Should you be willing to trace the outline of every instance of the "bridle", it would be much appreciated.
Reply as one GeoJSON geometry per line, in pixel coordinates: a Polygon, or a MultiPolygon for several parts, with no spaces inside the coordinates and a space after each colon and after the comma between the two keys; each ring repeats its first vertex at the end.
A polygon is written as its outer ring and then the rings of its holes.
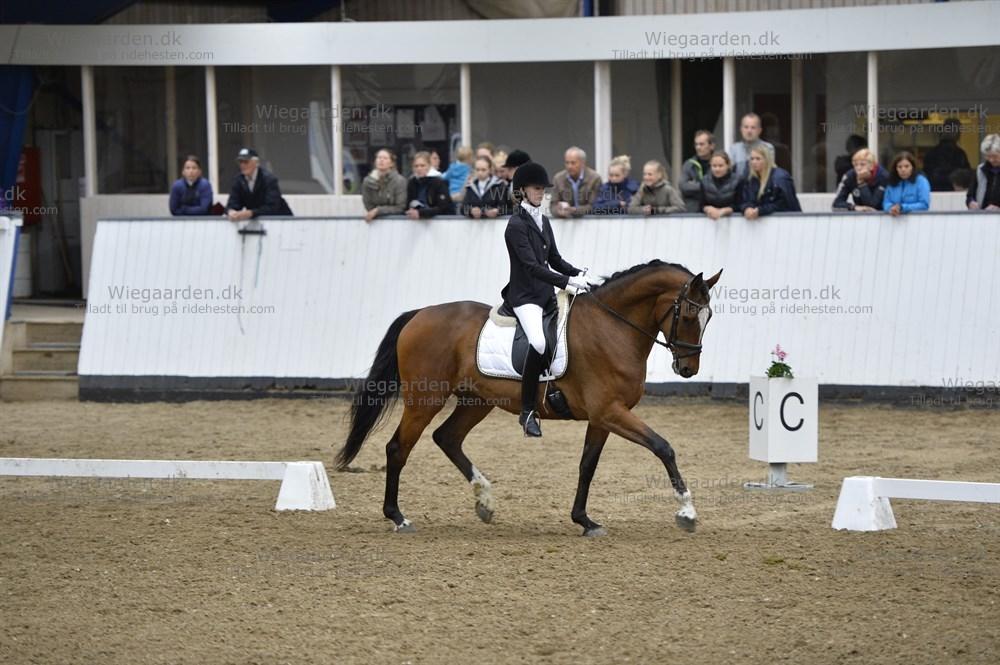
{"type": "MultiPolygon", "coordinates": [[[[680,320],[682,305],[686,304],[695,307],[700,315],[701,310],[708,309],[710,321],[712,313],[709,305],[697,303],[690,299],[689,294],[690,287],[695,277],[691,277],[680,290],[672,305],[656,323],[655,332],[652,334],[623,316],[598,298],[596,293],[591,293],[595,302],[608,313],[641,333],[655,343],[671,350],[674,360],[678,360],[700,354],[702,350],[701,337],[696,345],[676,339],[677,331],[680,320]],[[663,342],[658,339],[658,334],[666,320],[672,313],[673,317],[669,333],[667,337],[667,342],[663,342]],[[678,354],[678,349],[684,349],[686,353],[678,354]]],[[[702,335],[707,326],[708,320],[702,327],[702,335]]]]}

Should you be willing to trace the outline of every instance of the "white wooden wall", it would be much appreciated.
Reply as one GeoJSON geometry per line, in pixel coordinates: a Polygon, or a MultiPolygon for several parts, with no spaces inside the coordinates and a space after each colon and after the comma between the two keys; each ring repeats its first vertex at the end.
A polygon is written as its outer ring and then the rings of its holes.
{"type": "MultiPolygon", "coordinates": [[[[266,237],[241,236],[225,221],[173,219],[99,222],[95,241],[90,293],[79,367],[80,375],[349,378],[363,376],[389,323],[403,310],[456,299],[495,303],[507,278],[508,261],[502,238],[505,222],[448,218],[429,221],[382,219],[368,225],[359,219],[302,219],[265,221],[266,237]],[[137,299],[111,298],[110,286],[142,288],[242,288],[242,299],[204,303],[273,307],[269,314],[164,314],[164,305],[175,302],[179,307],[204,302],[191,299],[151,300],[159,313],[140,313],[137,299]],[[113,312],[94,313],[104,305],[113,312]]],[[[1000,215],[981,213],[923,213],[896,219],[883,215],[778,215],[753,223],[737,218],[713,222],[699,216],[554,221],[561,253],[572,262],[604,274],[655,258],[678,262],[707,275],[726,269],[717,289],[812,289],[812,298],[784,299],[767,294],[716,293],[698,381],[743,382],[769,365],[769,351],[779,342],[789,353],[788,361],[801,376],[817,376],[822,384],[942,387],[947,380],[1000,381],[1000,297],[993,293],[1000,282],[1000,215]],[[772,302],[776,309],[788,304],[841,306],[844,311],[807,314],[763,311],[772,302]],[[837,289],[839,298],[819,299],[824,286],[837,289]],[[848,313],[849,307],[871,307],[868,313],[848,313]]],[[[650,358],[648,383],[682,381],[670,371],[668,356],[658,347],[650,358]]]]}
{"type": "Polygon", "coordinates": [[[14,286],[14,270],[17,253],[17,238],[22,221],[20,216],[0,216],[0,349],[4,348],[2,344],[5,325],[7,305],[14,286]]]}

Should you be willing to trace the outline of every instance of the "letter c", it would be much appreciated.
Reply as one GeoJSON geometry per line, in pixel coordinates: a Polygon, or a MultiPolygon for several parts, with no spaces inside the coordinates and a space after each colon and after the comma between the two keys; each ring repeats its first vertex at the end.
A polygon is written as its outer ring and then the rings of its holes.
{"type": "Polygon", "coordinates": [[[796,431],[800,429],[804,423],[804,419],[801,417],[799,423],[793,427],[789,426],[785,419],[784,410],[785,404],[789,398],[793,397],[797,398],[801,405],[804,405],[804,400],[801,395],[796,392],[791,392],[786,394],[781,403],[780,410],[780,417],[782,425],[789,431],[796,431]]]}
{"type": "Polygon", "coordinates": [[[757,417],[757,402],[759,397],[762,405],[763,405],[763,400],[762,393],[758,390],[754,396],[753,409],[753,416],[755,428],[759,431],[761,430],[764,423],[762,418],[758,424],[757,417]]]}

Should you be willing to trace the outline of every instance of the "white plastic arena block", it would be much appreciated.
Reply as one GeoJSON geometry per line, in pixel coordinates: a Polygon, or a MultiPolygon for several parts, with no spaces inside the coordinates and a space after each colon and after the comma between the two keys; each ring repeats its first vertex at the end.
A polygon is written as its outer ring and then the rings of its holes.
{"type": "Polygon", "coordinates": [[[849,477],[844,479],[832,524],[832,528],[859,531],[870,531],[895,528],[896,524],[889,500],[893,498],[944,501],[955,501],[1000,504],[1000,483],[992,483],[865,477],[849,477]]]}
{"type": "Polygon", "coordinates": [[[887,497],[876,495],[876,477],[846,477],[843,482],[832,524],[833,528],[839,530],[864,531],[876,531],[896,528],[896,524],[890,503],[887,497]]]}
{"type": "Polygon", "coordinates": [[[335,508],[335,501],[322,462],[162,460],[65,459],[61,458],[0,458],[0,476],[71,477],[238,480],[282,480],[275,510],[327,510],[335,508]]]}
{"type": "Polygon", "coordinates": [[[287,464],[280,488],[275,509],[280,511],[287,510],[299,510],[318,511],[327,510],[335,508],[335,502],[325,469],[321,462],[291,462],[287,464]]]}

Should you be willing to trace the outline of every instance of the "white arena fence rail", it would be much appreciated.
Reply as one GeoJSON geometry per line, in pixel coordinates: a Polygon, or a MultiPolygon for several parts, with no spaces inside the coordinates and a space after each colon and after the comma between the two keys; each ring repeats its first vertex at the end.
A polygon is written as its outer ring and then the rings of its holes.
{"type": "Polygon", "coordinates": [[[8,216],[0,216],[0,350],[3,349],[4,324],[9,313],[10,302],[14,292],[14,285],[19,242],[19,234],[22,221],[20,216],[10,215],[8,216]]]}
{"type": "Polygon", "coordinates": [[[323,463],[314,461],[278,462],[261,461],[139,460],[36,458],[0,458],[0,476],[128,478],[156,479],[247,480],[281,480],[275,511],[293,510],[321,511],[335,508],[335,502],[323,463]]]}
{"type": "Polygon", "coordinates": [[[868,477],[859,477],[844,478],[832,525],[835,530],[874,531],[897,528],[889,498],[1000,504],[1000,483],[950,481],[868,477]]]}
{"type": "MultiPolygon", "coordinates": [[[[473,220],[450,217],[421,221],[387,217],[369,224],[358,218],[274,218],[261,221],[267,235],[239,235],[235,224],[214,218],[111,219],[98,222],[79,368],[82,398],[166,398],[186,392],[304,386],[337,388],[365,376],[378,344],[390,323],[403,311],[448,301],[473,300],[495,305],[509,272],[503,236],[506,220],[473,220]]],[[[873,214],[774,215],[752,223],[738,217],[712,221],[703,216],[605,217],[552,221],[562,255],[575,264],[602,275],[659,257],[707,274],[726,269],[712,296],[713,318],[705,336],[698,384],[738,385],[767,368],[770,349],[780,342],[797,374],[816,377],[821,386],[880,387],[922,395],[925,387],[995,388],[1000,377],[1000,293],[1000,215],[988,213],[925,213],[896,218],[873,214]]],[[[656,346],[648,362],[648,387],[684,387],[686,383],[671,372],[669,353],[656,346]]]]}

